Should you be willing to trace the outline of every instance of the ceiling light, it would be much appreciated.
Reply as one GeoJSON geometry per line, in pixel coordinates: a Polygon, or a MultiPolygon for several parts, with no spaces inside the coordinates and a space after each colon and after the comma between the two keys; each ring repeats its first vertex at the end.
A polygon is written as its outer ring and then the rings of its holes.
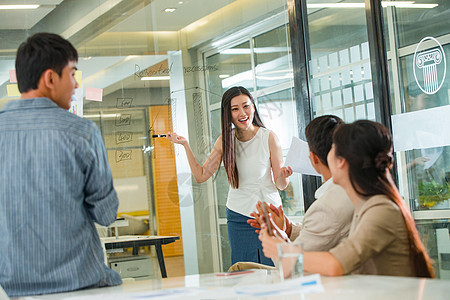
{"type": "Polygon", "coordinates": [[[121,116],[120,112],[119,114],[90,114],[92,115],[84,114],[83,117],[86,118],[114,118],[119,117],[121,116]]]}
{"type": "Polygon", "coordinates": [[[171,13],[175,11],[177,9],[175,8],[166,8],[162,11],[169,13],[171,13]]]}
{"type": "Polygon", "coordinates": [[[36,9],[40,6],[38,5],[0,5],[0,10],[11,10],[28,9],[36,9]]]}
{"type": "MultiPolygon", "coordinates": [[[[289,79],[293,79],[293,75],[291,72],[290,74],[286,74],[282,76],[256,76],[257,79],[264,80],[278,80],[289,79]]],[[[331,81],[331,78],[330,79],[331,81]]]]}
{"type": "Polygon", "coordinates": [[[170,76],[153,76],[149,77],[142,77],[141,80],[153,81],[162,80],[169,80],[170,78],[170,76]]]}
{"type": "MultiPolygon", "coordinates": [[[[433,8],[437,6],[439,5],[434,3],[426,4],[417,4],[413,2],[415,1],[381,1],[383,7],[391,6],[399,8],[433,8]]],[[[307,5],[308,8],[365,8],[365,3],[312,3],[307,5]]]]}
{"type": "Polygon", "coordinates": [[[414,1],[402,1],[398,2],[390,1],[381,1],[383,7],[392,6],[396,6],[400,4],[407,4],[409,5],[414,3],[414,1]]]}
{"type": "Polygon", "coordinates": [[[382,5],[383,7],[392,6],[399,8],[430,8],[430,9],[435,7],[439,5],[434,3],[424,4],[417,4],[413,2],[394,2],[382,1],[382,5]]]}
{"type": "Polygon", "coordinates": [[[363,8],[365,7],[365,3],[316,3],[318,4],[310,3],[312,4],[307,4],[307,7],[310,8],[363,8]]]}
{"type": "Polygon", "coordinates": [[[182,1],[179,1],[178,4],[181,5],[185,2],[182,1]]]}
{"type": "Polygon", "coordinates": [[[225,55],[236,55],[247,54],[251,54],[251,50],[248,48],[230,48],[232,49],[227,49],[220,51],[220,54],[225,55]]]}

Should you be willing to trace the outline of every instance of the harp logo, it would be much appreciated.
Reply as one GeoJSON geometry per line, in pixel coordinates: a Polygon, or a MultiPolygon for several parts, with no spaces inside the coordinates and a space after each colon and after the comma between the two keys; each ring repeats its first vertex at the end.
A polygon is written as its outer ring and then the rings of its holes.
{"type": "Polygon", "coordinates": [[[415,50],[414,56],[413,69],[415,80],[421,90],[426,94],[435,94],[442,86],[445,80],[446,72],[446,59],[444,50],[440,43],[434,37],[425,37],[420,41],[415,50]]]}

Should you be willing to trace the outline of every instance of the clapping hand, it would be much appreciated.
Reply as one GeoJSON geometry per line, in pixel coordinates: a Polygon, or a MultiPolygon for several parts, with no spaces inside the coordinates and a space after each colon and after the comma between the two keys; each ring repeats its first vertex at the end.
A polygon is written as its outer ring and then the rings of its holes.
{"type": "Polygon", "coordinates": [[[272,204],[268,205],[267,203],[263,203],[259,200],[256,206],[257,211],[250,214],[255,219],[250,219],[246,222],[253,227],[258,229],[254,232],[259,233],[260,226],[265,222],[264,217],[264,213],[262,205],[265,205],[267,213],[271,215],[274,222],[280,230],[286,231],[289,220],[285,216],[281,204],[278,208],[272,204]]]}
{"type": "Polygon", "coordinates": [[[259,232],[259,240],[261,241],[264,255],[269,258],[278,259],[278,255],[277,244],[282,243],[289,243],[290,241],[285,232],[278,227],[272,218],[273,214],[269,214],[269,220],[271,223],[273,230],[273,235],[269,235],[267,224],[263,223],[259,232]]]}

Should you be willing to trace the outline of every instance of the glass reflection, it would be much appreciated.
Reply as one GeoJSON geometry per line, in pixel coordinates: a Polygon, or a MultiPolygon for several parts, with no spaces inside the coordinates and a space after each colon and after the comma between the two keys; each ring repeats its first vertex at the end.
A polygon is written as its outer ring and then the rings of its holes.
{"type": "Polygon", "coordinates": [[[288,46],[288,39],[289,35],[286,24],[263,34],[257,36],[253,39],[254,47],[256,82],[257,89],[260,89],[276,85],[293,79],[292,69],[290,67],[290,49],[288,46]]]}
{"type": "Polygon", "coordinates": [[[336,6],[328,6],[317,1],[308,1],[308,18],[309,34],[311,45],[311,57],[310,66],[313,97],[312,102],[314,117],[326,114],[332,114],[338,116],[348,123],[358,119],[368,119],[375,120],[375,112],[373,98],[372,81],[364,1],[351,1],[356,4],[351,8],[336,6]]]}

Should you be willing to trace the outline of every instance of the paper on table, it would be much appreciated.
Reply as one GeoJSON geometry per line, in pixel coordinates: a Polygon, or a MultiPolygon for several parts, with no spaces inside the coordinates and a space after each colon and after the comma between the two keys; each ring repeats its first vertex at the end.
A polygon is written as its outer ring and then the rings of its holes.
{"type": "Polygon", "coordinates": [[[320,175],[313,167],[310,161],[309,156],[309,149],[308,144],[304,141],[294,136],[292,139],[291,145],[287,154],[285,165],[291,167],[293,171],[302,174],[320,176],[320,175]]]}
{"type": "Polygon", "coordinates": [[[296,279],[287,280],[277,283],[272,284],[240,286],[235,288],[235,293],[239,295],[249,296],[256,297],[267,297],[271,296],[302,293],[302,294],[323,292],[324,290],[319,273],[307,276],[296,279]]]}
{"type": "MultiPolygon", "coordinates": [[[[145,291],[143,292],[125,292],[97,294],[74,296],[69,296],[60,299],[67,300],[133,300],[142,299],[175,300],[182,299],[186,300],[209,299],[232,299],[236,298],[236,295],[231,288],[200,288],[202,287],[186,288],[181,288],[165,289],[145,291]]],[[[40,299],[33,297],[26,297],[25,300],[35,300],[40,299]]]]}
{"type": "MultiPolygon", "coordinates": [[[[112,300],[122,300],[145,299],[163,299],[167,300],[170,299],[191,298],[188,296],[196,296],[203,290],[199,288],[194,289],[180,288],[176,288],[172,289],[166,289],[154,290],[143,292],[137,292],[125,293],[121,292],[114,294],[107,293],[103,294],[82,295],[73,297],[69,296],[61,299],[68,300],[101,300],[105,299],[112,300]]],[[[33,300],[38,298],[30,297],[26,300],[33,300]]]]}

